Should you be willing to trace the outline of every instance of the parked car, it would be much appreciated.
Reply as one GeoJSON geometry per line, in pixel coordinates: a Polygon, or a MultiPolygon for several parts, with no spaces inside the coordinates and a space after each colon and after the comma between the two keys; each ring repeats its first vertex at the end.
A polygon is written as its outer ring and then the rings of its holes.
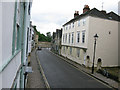
{"type": "Polygon", "coordinates": [[[42,50],[42,49],[39,45],[38,50],[42,50]]]}

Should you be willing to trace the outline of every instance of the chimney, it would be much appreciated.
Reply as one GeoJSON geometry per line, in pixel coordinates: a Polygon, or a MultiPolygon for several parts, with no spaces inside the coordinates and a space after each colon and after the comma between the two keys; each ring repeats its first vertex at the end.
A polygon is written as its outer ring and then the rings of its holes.
{"type": "Polygon", "coordinates": [[[106,14],[106,11],[105,10],[101,10],[102,13],[105,14],[106,14]]]}
{"type": "Polygon", "coordinates": [[[84,13],[90,10],[89,6],[88,5],[84,5],[83,12],[84,13]]]}
{"type": "Polygon", "coordinates": [[[74,18],[78,16],[79,16],[79,11],[75,11],[74,16],[74,18]]]}

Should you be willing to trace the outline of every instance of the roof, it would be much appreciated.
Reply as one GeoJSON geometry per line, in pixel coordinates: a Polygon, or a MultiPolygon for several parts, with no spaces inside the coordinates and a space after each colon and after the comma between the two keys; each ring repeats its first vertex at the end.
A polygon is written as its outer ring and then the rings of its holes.
{"type": "Polygon", "coordinates": [[[97,17],[105,19],[119,21],[120,23],[120,16],[113,12],[107,13],[106,14],[102,12],[95,8],[94,8],[90,10],[72,19],[63,25],[64,26],[68,24],[77,20],[86,16],[90,16],[97,17]]]}

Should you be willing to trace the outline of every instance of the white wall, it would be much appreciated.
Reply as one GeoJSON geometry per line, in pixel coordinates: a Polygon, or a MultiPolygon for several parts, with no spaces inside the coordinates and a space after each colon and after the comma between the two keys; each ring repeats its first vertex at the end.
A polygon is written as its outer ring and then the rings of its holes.
{"type": "MultiPolygon", "coordinates": [[[[0,1],[0,42],[2,42],[2,3],[0,1]]],[[[2,64],[2,43],[0,43],[0,67],[2,64]]]]}
{"type": "Polygon", "coordinates": [[[4,70],[2,73],[2,88],[11,88],[12,85],[18,70],[21,63],[20,64],[21,60],[21,52],[17,54],[8,65],[4,70]]]}
{"type": "Polygon", "coordinates": [[[90,17],[89,28],[88,44],[88,48],[87,51],[88,55],[90,55],[91,62],[92,62],[93,56],[93,52],[94,38],[93,36],[97,33],[99,37],[97,40],[96,53],[95,63],[97,63],[97,59],[100,57],[102,60],[102,66],[117,66],[118,64],[118,23],[117,21],[102,19],[98,18],[90,17]],[[111,32],[111,34],[108,33],[111,32]]]}
{"type": "Polygon", "coordinates": [[[2,24],[2,57],[3,65],[6,61],[7,60],[12,56],[12,45],[13,31],[13,27],[14,13],[14,9],[15,3],[13,2],[3,2],[2,5],[2,10],[3,8],[2,13],[2,19],[3,17],[2,24]]]}
{"type": "Polygon", "coordinates": [[[0,79],[2,76],[2,86],[0,86],[0,90],[2,88],[11,88],[11,87],[16,76],[16,74],[21,63],[21,52],[20,52],[15,56],[13,58],[12,51],[12,47],[13,35],[13,31],[14,15],[14,11],[15,3],[13,2],[2,2],[2,30],[1,29],[0,31],[2,31],[2,41],[1,40],[2,44],[2,65],[4,65],[9,61],[11,60],[11,62],[9,62],[7,66],[4,68],[2,72],[0,72],[0,79]]]}
{"type": "MultiPolygon", "coordinates": [[[[68,36],[67,39],[67,43],[63,43],[63,40],[62,41],[62,45],[72,46],[76,47],[80,47],[80,48],[82,47],[87,49],[86,55],[89,55],[90,57],[90,62],[91,66],[93,62],[93,52],[94,42],[94,38],[93,36],[97,33],[99,37],[97,41],[96,51],[95,66],[97,63],[97,59],[100,58],[102,59],[102,66],[107,66],[111,67],[114,66],[118,66],[118,21],[109,20],[105,19],[97,18],[89,16],[84,18],[86,19],[86,25],[84,26],[82,26],[82,21],[81,19],[80,26],[80,27],[77,26],[77,22],[75,22],[75,28],[73,29],[63,30],[63,31],[62,35],[67,33],[68,34],[72,32],[74,32],[74,43],[72,44],[70,43],[69,45],[68,40],[68,36]],[[85,41],[85,43],[77,43],[76,41],[77,35],[76,37],[77,31],[78,31],[82,32],[82,30],[86,30],[85,41]],[[110,35],[109,33],[110,31],[110,35]]],[[[76,56],[76,51],[74,51],[73,55],[74,57],[72,57],[69,55],[64,53],[64,51],[62,48],[62,55],[66,56],[70,58],[71,58],[77,62],[79,62],[77,58],[73,58],[76,57],[75,54],[76,56]]],[[[85,52],[81,52],[83,53],[80,53],[82,58],[81,58],[83,62],[84,60],[84,55],[81,55],[85,52]]],[[[82,38],[82,34],[80,34],[80,42],[82,38]]],[[[63,35],[62,38],[63,39],[63,35]]]]}
{"type": "MultiPolygon", "coordinates": [[[[74,28],[70,27],[72,28],[70,30],[69,27],[68,27],[67,31],[66,29],[64,30],[63,28],[62,37],[62,45],[76,46],[77,47],[87,48],[88,37],[87,39],[88,35],[87,37],[88,33],[89,21],[89,17],[85,17],[81,19],[80,20],[80,26],[78,26],[78,21],[77,23],[78,20],[74,22],[74,28]],[[69,33],[71,33],[74,32],[74,41],[75,42],[71,43],[72,42],[68,43],[69,33]],[[80,42],[82,41],[82,31],[84,31],[85,29],[85,43],[80,42]],[[77,41],[77,31],[80,31],[80,41],[78,44],[77,41]],[[63,40],[63,35],[66,34],[67,32],[67,43],[64,43],[63,40]],[[83,22],[82,24],[83,20],[84,18],[86,21],[85,25],[83,27],[83,22]]],[[[68,26],[69,26],[69,24],[67,25],[68,26]]],[[[71,37],[72,37],[72,36],[71,35],[71,37]]],[[[72,40],[71,39],[71,41],[72,41],[72,40]]]]}
{"type": "MultiPolygon", "coordinates": [[[[2,42],[2,3],[0,1],[0,42],[2,42]]],[[[0,69],[2,69],[2,43],[0,43],[0,69]]],[[[2,86],[2,76],[0,72],[0,90],[2,86]]]]}

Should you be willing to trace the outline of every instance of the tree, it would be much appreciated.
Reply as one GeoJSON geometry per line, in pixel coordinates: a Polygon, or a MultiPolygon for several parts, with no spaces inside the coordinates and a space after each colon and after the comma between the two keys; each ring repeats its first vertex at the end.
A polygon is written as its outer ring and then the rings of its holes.
{"type": "Polygon", "coordinates": [[[46,34],[48,35],[46,37],[43,33],[42,35],[38,30],[37,32],[36,26],[33,26],[33,27],[35,31],[38,36],[38,41],[51,42],[51,32],[47,32],[46,34]]]}

